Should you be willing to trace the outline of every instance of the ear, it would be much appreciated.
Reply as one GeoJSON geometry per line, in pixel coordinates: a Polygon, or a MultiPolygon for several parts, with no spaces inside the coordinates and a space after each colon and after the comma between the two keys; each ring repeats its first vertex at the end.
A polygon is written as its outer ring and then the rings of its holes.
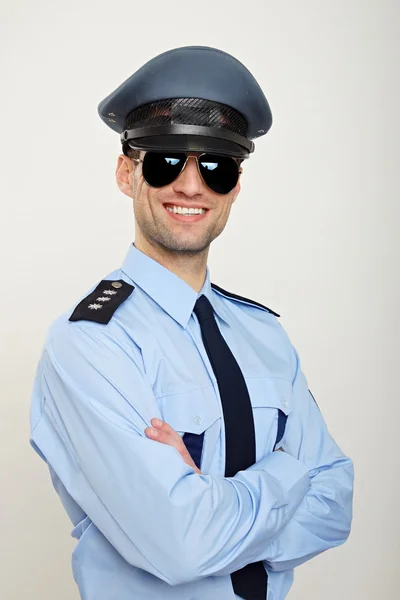
{"type": "Polygon", "coordinates": [[[239,176],[238,181],[234,189],[234,193],[232,201],[232,205],[235,202],[238,195],[241,189],[241,177],[243,170],[241,167],[239,170],[239,176]]]}
{"type": "Polygon", "coordinates": [[[133,178],[136,164],[128,157],[122,153],[118,158],[115,174],[116,178],[117,184],[121,192],[132,198],[133,196],[133,178]]]}

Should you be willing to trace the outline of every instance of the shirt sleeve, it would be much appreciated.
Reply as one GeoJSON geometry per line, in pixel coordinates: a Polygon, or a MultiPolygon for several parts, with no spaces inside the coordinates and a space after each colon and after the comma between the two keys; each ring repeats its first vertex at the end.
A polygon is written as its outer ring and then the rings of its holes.
{"type": "Polygon", "coordinates": [[[153,417],[161,416],[151,385],[147,379],[139,348],[109,333],[108,329],[72,324],[48,337],[36,373],[31,412],[31,444],[41,457],[49,464],[73,499],[126,561],[174,585],[212,575],[230,573],[262,557],[267,540],[277,535],[289,521],[310,486],[308,470],[298,461],[279,452],[263,459],[254,471],[243,471],[233,478],[198,475],[186,464],[175,448],[147,438],[144,432],[153,417]]]}
{"type": "Polygon", "coordinates": [[[268,546],[264,557],[267,561],[270,570],[279,571],[291,569],[303,563],[327,549],[338,546],[346,541],[350,532],[352,517],[353,483],[354,476],[352,460],[345,456],[330,434],[315,400],[308,388],[307,380],[301,369],[299,357],[296,350],[292,348],[296,371],[293,383],[293,409],[288,418],[285,435],[280,445],[285,452],[301,461],[309,469],[310,479],[310,488],[287,525],[268,546]]]}

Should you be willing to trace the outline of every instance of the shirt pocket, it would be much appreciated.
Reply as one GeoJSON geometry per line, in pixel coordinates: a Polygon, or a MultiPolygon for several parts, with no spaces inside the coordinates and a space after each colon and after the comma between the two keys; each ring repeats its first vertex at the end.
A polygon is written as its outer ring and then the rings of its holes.
{"type": "Polygon", "coordinates": [[[258,461],[267,454],[273,451],[277,439],[279,419],[279,413],[281,413],[281,426],[286,424],[286,418],[290,415],[292,408],[292,380],[278,377],[265,377],[261,376],[246,378],[246,382],[249,392],[253,409],[253,413],[256,441],[256,460],[258,461]]]}
{"type": "Polygon", "coordinates": [[[185,444],[195,463],[203,470],[204,452],[207,448],[207,456],[211,457],[216,448],[221,426],[221,413],[214,389],[211,385],[205,387],[167,395],[157,399],[162,417],[168,424],[184,438],[185,444]]]}

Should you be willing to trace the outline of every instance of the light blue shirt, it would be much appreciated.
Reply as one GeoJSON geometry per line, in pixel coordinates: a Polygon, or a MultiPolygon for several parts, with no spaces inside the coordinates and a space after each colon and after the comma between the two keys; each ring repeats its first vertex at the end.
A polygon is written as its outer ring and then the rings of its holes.
{"type": "Polygon", "coordinates": [[[349,534],[352,516],[353,467],[329,433],[322,416],[308,388],[297,353],[275,315],[246,301],[230,298],[210,286],[209,272],[199,295],[181,279],[131,245],[121,268],[104,277],[110,281],[121,279],[134,286],[133,292],[118,308],[107,325],[86,321],[69,322],[72,308],[53,322],[47,333],[34,384],[31,409],[31,445],[48,464],[54,486],[74,526],[72,534],[78,541],[72,556],[73,574],[83,600],[234,600],[230,573],[252,562],[263,560],[269,577],[267,600],[284,600],[293,582],[293,568],[326,550],[344,543],[349,534]],[[223,413],[216,380],[203,345],[199,324],[193,311],[197,297],[204,293],[212,304],[221,331],[243,371],[253,407],[256,442],[256,464],[232,477],[224,478],[225,448],[223,413]],[[186,464],[175,448],[147,438],[144,432],[153,417],[164,418],[178,433],[204,433],[200,476],[186,464]],[[273,452],[277,434],[278,408],[288,415],[282,451],[273,452]]]}

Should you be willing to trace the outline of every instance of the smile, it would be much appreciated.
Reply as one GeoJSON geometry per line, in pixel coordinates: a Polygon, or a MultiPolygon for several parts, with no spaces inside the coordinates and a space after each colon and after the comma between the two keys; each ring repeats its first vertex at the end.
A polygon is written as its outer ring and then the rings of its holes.
{"type": "Polygon", "coordinates": [[[173,205],[166,205],[165,207],[167,211],[171,212],[175,214],[186,215],[190,216],[191,215],[200,215],[205,213],[207,209],[200,208],[196,208],[184,207],[173,205]]]}

